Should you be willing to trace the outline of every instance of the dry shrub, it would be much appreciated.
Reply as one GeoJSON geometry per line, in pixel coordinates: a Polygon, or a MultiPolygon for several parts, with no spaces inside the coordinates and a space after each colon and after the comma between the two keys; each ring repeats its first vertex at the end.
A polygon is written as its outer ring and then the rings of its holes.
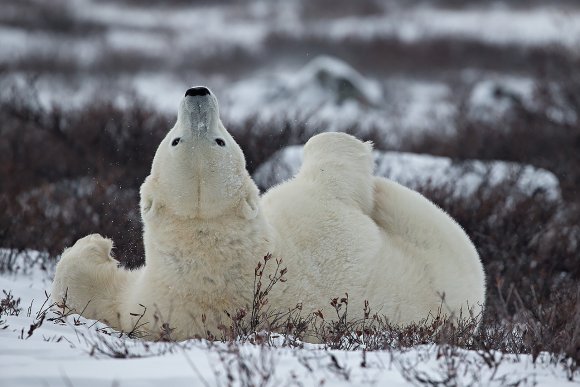
{"type": "Polygon", "coordinates": [[[33,85],[29,84],[26,89],[13,89],[0,100],[0,135],[3,140],[0,146],[0,179],[2,186],[0,201],[6,210],[0,215],[0,246],[19,250],[30,248],[46,251],[55,256],[81,236],[97,232],[114,239],[122,259],[133,265],[142,261],[143,249],[140,240],[141,227],[138,212],[138,188],[148,173],[154,152],[164,133],[172,125],[171,118],[152,111],[141,101],[135,98],[123,109],[109,102],[97,100],[81,109],[65,110],[56,105],[46,109],[39,103],[33,85]]]}
{"type": "Polygon", "coordinates": [[[476,341],[496,350],[531,353],[536,359],[541,351],[559,354],[573,375],[580,358],[580,313],[578,252],[580,248],[580,146],[580,120],[562,120],[560,115],[552,113],[564,109],[575,112],[580,111],[580,74],[569,62],[553,58],[544,61],[531,106],[512,95],[513,110],[502,121],[492,123],[474,120],[467,115],[468,105],[461,104],[456,124],[458,131],[456,137],[444,139],[430,134],[405,144],[410,151],[426,152],[458,159],[474,158],[507,160],[530,164],[552,170],[560,180],[565,201],[557,202],[548,200],[539,193],[531,197],[513,195],[507,189],[509,182],[491,190],[480,189],[474,196],[458,200],[450,198],[453,187],[434,189],[424,187],[423,192],[453,216],[465,228],[477,247],[483,261],[487,275],[487,298],[483,333],[494,332],[491,337],[478,337],[476,341]]]}
{"type": "Polygon", "coordinates": [[[0,22],[4,25],[12,27],[21,28],[30,31],[46,31],[52,33],[71,36],[92,34],[104,30],[103,26],[89,20],[80,20],[75,14],[70,1],[62,0],[53,0],[49,2],[30,0],[21,0],[16,2],[8,1],[0,2],[0,4],[5,3],[1,7],[7,7],[10,11],[0,13],[0,22]]]}
{"type": "Polygon", "coordinates": [[[475,196],[462,199],[451,199],[450,192],[452,187],[434,189],[424,188],[423,193],[452,215],[465,229],[476,245],[482,259],[487,277],[487,294],[483,325],[476,336],[474,349],[490,348],[507,352],[530,353],[537,357],[542,350],[562,355],[576,364],[580,359],[580,313],[578,249],[580,245],[580,206],[576,204],[549,201],[540,194],[533,197],[508,195],[509,184],[506,183],[491,190],[480,189],[475,196]]]}
{"type": "Polygon", "coordinates": [[[537,75],[538,64],[553,61],[567,64],[571,67],[578,66],[578,59],[570,55],[566,49],[557,45],[546,47],[523,46],[516,44],[499,45],[467,37],[430,37],[409,42],[402,40],[395,36],[376,36],[368,39],[348,35],[339,39],[330,39],[324,35],[320,36],[313,34],[294,36],[281,32],[272,32],[265,41],[269,57],[292,58],[301,57],[306,46],[311,57],[318,55],[331,55],[340,58],[365,74],[375,74],[391,77],[400,73],[406,77],[416,75],[422,78],[432,76],[440,77],[467,69],[473,69],[509,72],[517,70],[518,74],[537,75]]]}
{"type": "Polygon", "coordinates": [[[4,315],[9,316],[18,316],[22,310],[20,306],[20,298],[15,299],[11,291],[2,290],[3,297],[0,301],[0,317],[4,315]]]}
{"type": "MultiPolygon", "coordinates": [[[[218,327],[221,332],[221,340],[229,342],[249,342],[253,344],[270,345],[279,338],[283,337],[282,346],[301,346],[301,341],[310,329],[314,316],[302,316],[302,303],[297,303],[294,307],[283,310],[269,304],[269,296],[272,289],[280,283],[286,282],[287,268],[283,266],[282,258],[273,258],[271,254],[267,254],[257,264],[254,270],[253,297],[252,304],[231,312],[225,311],[229,324],[218,327]]],[[[208,330],[206,338],[212,340],[217,339],[208,330]]],[[[202,320],[205,326],[206,317],[202,314],[202,320]]]]}
{"type": "Polygon", "coordinates": [[[460,105],[460,113],[456,122],[458,132],[456,137],[443,139],[435,136],[425,136],[405,145],[412,151],[432,153],[455,158],[501,159],[526,163],[552,170],[560,180],[565,201],[557,202],[548,200],[540,194],[530,197],[514,195],[507,190],[509,182],[492,190],[480,189],[474,196],[459,200],[451,199],[452,186],[436,190],[424,187],[424,193],[452,215],[465,228],[477,247],[483,261],[487,275],[487,301],[484,323],[499,336],[487,340],[493,348],[507,351],[532,353],[536,358],[541,350],[560,354],[569,361],[570,369],[574,368],[580,358],[580,313],[578,253],[580,249],[580,126],[580,120],[561,120],[562,115],[553,113],[565,109],[574,112],[580,111],[580,73],[569,62],[552,58],[543,63],[532,106],[512,96],[513,111],[500,122],[488,123],[474,120],[469,117],[466,105],[460,105]]]}
{"type": "Polygon", "coordinates": [[[277,120],[273,120],[266,122],[261,121],[258,117],[251,117],[245,121],[240,123],[233,122],[229,123],[224,123],[244,152],[248,171],[251,174],[264,162],[268,160],[275,152],[286,146],[304,144],[310,136],[307,126],[302,120],[296,120],[289,117],[284,117],[277,120]]]}
{"type": "Polygon", "coordinates": [[[459,159],[507,160],[529,164],[547,169],[555,173],[560,180],[565,199],[580,202],[580,116],[580,73],[577,66],[555,57],[540,62],[540,74],[536,84],[531,106],[514,95],[509,96],[514,107],[508,116],[497,122],[489,122],[472,119],[468,114],[469,106],[466,98],[459,99],[459,111],[455,124],[458,133],[452,138],[438,136],[436,131],[418,138],[408,139],[404,146],[406,150],[421,153],[429,153],[459,159]],[[567,115],[576,115],[575,119],[563,119],[567,115]]]}
{"type": "MultiPolygon", "coordinates": [[[[228,4],[231,2],[228,0],[124,0],[120,1],[116,0],[98,0],[99,2],[106,3],[121,3],[129,6],[142,7],[158,7],[162,8],[167,7],[167,8],[182,7],[201,6],[205,6],[219,4],[228,4]]],[[[237,0],[235,1],[242,4],[250,2],[247,0],[237,0]]]]}
{"type": "MultiPolygon", "coordinates": [[[[444,8],[459,9],[470,7],[480,7],[482,3],[480,0],[412,0],[410,4],[427,4],[431,6],[435,6],[444,8]]],[[[502,6],[508,7],[514,9],[528,9],[533,7],[542,6],[546,4],[543,0],[528,0],[524,1],[516,0],[503,0],[501,2],[502,6]]],[[[573,0],[554,0],[549,4],[560,5],[558,6],[572,5],[576,6],[578,4],[573,0]]]]}
{"type": "Polygon", "coordinates": [[[301,8],[302,18],[307,20],[311,19],[318,20],[328,18],[338,18],[362,16],[379,15],[383,13],[385,5],[376,0],[362,0],[354,2],[346,0],[341,1],[331,0],[320,0],[316,1],[312,1],[304,2],[301,8]]]}

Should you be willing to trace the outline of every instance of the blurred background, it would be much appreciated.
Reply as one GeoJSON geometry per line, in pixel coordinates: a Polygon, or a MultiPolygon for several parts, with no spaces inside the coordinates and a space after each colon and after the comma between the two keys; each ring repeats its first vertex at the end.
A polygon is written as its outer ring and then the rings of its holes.
{"type": "Polygon", "coordinates": [[[344,131],[375,143],[376,172],[424,193],[458,220],[477,245],[488,274],[488,318],[514,321],[545,304],[560,308],[575,306],[580,269],[580,2],[573,0],[517,0],[507,1],[455,0],[275,0],[197,1],[175,0],[0,0],[0,271],[26,270],[15,258],[18,252],[37,250],[30,258],[50,265],[65,247],[86,234],[98,232],[115,240],[117,258],[129,268],[143,264],[138,188],[147,174],[158,142],[175,122],[177,105],[188,86],[207,85],[218,95],[223,122],[245,151],[249,170],[262,191],[292,175],[301,164],[301,145],[316,132],[344,131]]]}

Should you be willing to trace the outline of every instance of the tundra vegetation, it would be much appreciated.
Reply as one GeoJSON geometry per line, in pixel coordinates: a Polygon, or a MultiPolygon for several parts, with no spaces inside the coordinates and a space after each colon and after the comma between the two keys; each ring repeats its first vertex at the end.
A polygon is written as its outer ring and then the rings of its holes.
{"type": "MultiPolygon", "coordinates": [[[[431,130],[414,132],[394,146],[382,129],[350,127],[348,132],[375,143],[375,148],[446,156],[458,161],[468,159],[513,161],[547,169],[559,177],[562,199],[554,200],[541,191],[529,196],[513,189],[518,174],[491,189],[484,186],[468,197],[456,197],[452,183],[444,187],[426,184],[418,190],[441,207],[462,225],[477,247],[487,274],[487,300],[480,328],[474,332],[471,317],[457,326],[436,318],[427,326],[394,327],[370,305],[366,305],[363,320],[348,320],[348,289],[337,289],[336,299],[328,300],[336,314],[303,316],[299,305],[288,311],[273,310],[268,303],[268,289],[293,275],[283,271],[285,257],[256,257],[254,303],[229,312],[229,324],[220,327],[221,337],[205,337],[228,343],[222,348],[225,372],[243,375],[246,370],[267,380],[270,351],[253,364],[240,350],[239,343],[251,343],[261,346],[302,346],[301,336],[308,328],[327,349],[361,350],[364,368],[366,351],[401,350],[424,344],[434,344],[445,365],[439,375],[426,374],[405,359],[398,364],[401,372],[414,384],[451,385],[463,371],[464,350],[475,350],[481,361],[471,366],[495,369],[512,354],[531,354],[534,360],[546,357],[567,369],[569,379],[577,378],[580,355],[580,124],[580,75],[577,56],[561,45],[522,46],[512,42],[501,45],[475,39],[445,36],[407,41],[386,36],[363,40],[348,35],[338,42],[313,32],[294,36],[275,29],[266,35],[261,52],[238,46],[197,56],[185,54],[170,66],[159,57],[145,52],[102,47],[105,53],[87,65],[64,51],[51,55],[40,51],[0,61],[0,273],[20,273],[39,263],[49,270],[64,248],[85,235],[98,232],[116,241],[115,257],[128,269],[141,266],[143,257],[138,189],[148,172],[157,145],[176,119],[129,89],[93,90],[85,103],[71,105],[66,101],[41,101],[43,81],[48,77],[77,79],[149,72],[162,66],[186,79],[190,66],[208,76],[223,73],[240,78],[265,60],[263,52],[286,61],[306,46],[313,52],[339,56],[367,75],[410,74],[416,76],[451,77],[454,93],[451,102],[456,108],[452,121],[453,135],[441,136],[444,129],[434,120],[431,130]],[[522,73],[535,79],[530,101],[500,85],[493,91],[498,99],[510,101],[507,113],[489,120],[476,119],[470,114],[469,87],[449,75],[477,66],[482,71],[522,73]],[[280,277],[262,278],[262,265],[279,265],[280,277]],[[561,114],[562,109],[577,114],[571,119],[561,114]]],[[[283,146],[303,144],[311,134],[306,111],[302,120],[292,116],[267,121],[254,117],[224,122],[246,154],[250,175],[283,146]]],[[[14,6],[27,12],[0,15],[1,25],[46,33],[57,37],[102,36],[110,26],[97,22],[80,22],[63,0],[51,5],[27,1],[14,6]]],[[[139,335],[139,326],[119,337],[104,328],[86,339],[96,354],[118,358],[167,353],[186,343],[172,343],[170,328],[158,334],[163,347],[128,340],[139,335]]],[[[0,296],[0,329],[8,329],[10,317],[26,313],[36,318],[28,330],[21,333],[22,338],[30,337],[42,324],[57,323],[74,317],[64,304],[56,305],[57,314],[49,314],[47,304],[35,315],[7,289],[0,296]]],[[[377,13],[377,1],[365,0],[356,5],[327,7],[327,1],[309,3],[300,9],[303,20],[336,19],[350,15],[363,17],[377,13]]],[[[437,6],[452,9],[464,7],[464,2],[446,0],[437,6]]],[[[334,358],[334,371],[348,381],[348,371],[334,358]]],[[[184,6],[183,0],[175,0],[162,7],[184,6]]],[[[533,7],[537,0],[525,5],[511,5],[516,9],[533,7]]],[[[156,30],[157,34],[173,36],[174,30],[156,30]]],[[[575,2],[558,0],[558,6],[569,7],[575,2]]],[[[158,0],[147,0],[149,6],[162,6],[158,0]]],[[[135,0],[125,0],[126,6],[132,6],[135,0]]]]}

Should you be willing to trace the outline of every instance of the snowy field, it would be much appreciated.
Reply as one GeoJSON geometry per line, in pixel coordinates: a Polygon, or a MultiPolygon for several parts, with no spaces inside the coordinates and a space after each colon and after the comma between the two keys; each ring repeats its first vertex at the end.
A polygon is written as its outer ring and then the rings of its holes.
{"type": "MultiPolygon", "coordinates": [[[[94,0],[60,0],[52,7],[42,7],[42,2],[4,2],[0,19],[0,65],[5,70],[1,77],[35,77],[41,101],[48,105],[54,102],[71,107],[88,103],[95,93],[113,97],[120,92],[135,92],[158,109],[173,113],[186,86],[204,84],[213,89],[221,100],[226,122],[256,116],[265,119],[284,116],[296,119],[307,117],[310,126],[342,131],[356,124],[365,127],[378,127],[390,133],[434,128],[452,130],[459,99],[467,99],[472,114],[482,117],[499,116],[509,108],[511,94],[521,97],[524,102],[533,99],[534,62],[522,64],[528,50],[533,54],[556,46],[576,57],[580,52],[580,9],[567,3],[517,8],[475,2],[469,7],[437,8],[428,2],[407,6],[394,2],[364,2],[372,5],[372,13],[327,15],[314,4],[297,1],[250,1],[210,4],[192,7],[178,1],[172,6],[156,3],[140,6],[138,2],[113,2],[94,0]],[[421,52],[422,45],[447,40],[484,50],[498,50],[496,61],[470,59],[470,55],[454,57],[453,53],[421,52]],[[373,42],[378,42],[374,54],[356,55],[373,42]],[[425,63],[406,63],[399,46],[412,48],[408,60],[425,63]],[[48,21],[35,26],[33,19],[46,12],[48,21]],[[347,90],[337,90],[336,79],[350,82],[347,90]],[[520,59],[511,58],[513,50],[524,53],[520,59]]],[[[574,114],[561,107],[566,117],[574,114]]]]}
{"type": "Polygon", "coordinates": [[[0,291],[0,386],[199,386],[486,385],[555,386],[578,385],[580,360],[580,293],[576,290],[580,279],[580,118],[580,3],[573,1],[442,1],[254,0],[228,1],[142,0],[0,0],[0,291]],[[501,328],[506,337],[522,336],[513,347],[497,338],[488,349],[472,350],[432,343],[379,351],[339,350],[307,343],[290,347],[281,335],[259,346],[243,340],[224,343],[195,340],[180,343],[146,342],[113,332],[103,324],[74,315],[63,317],[47,301],[55,259],[74,239],[90,232],[101,232],[115,239],[119,256],[128,267],[143,263],[137,191],[151,163],[149,152],[172,123],[184,91],[192,85],[208,85],[218,97],[223,121],[249,156],[248,170],[262,191],[294,175],[302,161],[302,144],[315,133],[342,130],[375,143],[375,172],[423,193],[452,214],[475,241],[488,274],[488,304],[483,327],[491,330],[501,328]],[[82,146],[93,141],[100,146],[92,153],[82,146]],[[502,354],[495,346],[514,348],[502,354]]]}
{"type": "Polygon", "coordinates": [[[0,326],[0,386],[157,386],[161,383],[172,386],[218,386],[223,385],[268,386],[311,386],[323,385],[338,386],[355,385],[404,386],[423,383],[461,386],[482,385],[500,386],[511,385],[565,386],[578,384],[568,381],[566,371],[549,354],[542,354],[534,363],[530,355],[505,355],[493,352],[489,354],[463,350],[446,346],[426,345],[406,349],[374,352],[329,350],[322,345],[304,344],[302,348],[285,347],[283,337],[272,338],[270,343],[259,345],[235,342],[224,343],[195,340],[173,343],[156,343],[121,337],[103,324],[74,315],[60,318],[58,308],[50,309],[47,294],[50,290],[51,277],[46,271],[36,267],[25,274],[0,276],[0,288],[19,300],[17,315],[2,316],[0,326]]]}

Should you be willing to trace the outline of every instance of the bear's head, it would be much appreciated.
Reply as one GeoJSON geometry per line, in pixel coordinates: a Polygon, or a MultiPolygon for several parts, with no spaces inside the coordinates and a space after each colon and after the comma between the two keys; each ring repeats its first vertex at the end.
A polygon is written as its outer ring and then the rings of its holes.
{"type": "Polygon", "coordinates": [[[154,157],[151,173],[141,188],[141,208],[144,219],[151,212],[163,211],[179,217],[210,219],[233,214],[249,219],[255,218],[258,211],[258,190],[246,170],[245,158],[239,146],[224,127],[220,119],[217,99],[211,91],[205,87],[189,88],[179,106],[177,122],[161,142],[154,157]]]}

